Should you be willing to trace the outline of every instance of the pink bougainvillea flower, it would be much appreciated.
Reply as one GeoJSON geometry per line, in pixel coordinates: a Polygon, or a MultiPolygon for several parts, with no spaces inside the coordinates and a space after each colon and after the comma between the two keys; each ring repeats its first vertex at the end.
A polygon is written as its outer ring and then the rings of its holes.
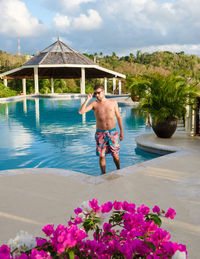
{"type": "Polygon", "coordinates": [[[128,211],[132,213],[135,213],[135,209],[136,205],[134,203],[130,203],[128,207],[128,211]]]}
{"type": "Polygon", "coordinates": [[[156,205],[155,205],[152,210],[154,213],[160,214],[160,208],[156,205]]]}
{"type": "Polygon", "coordinates": [[[166,218],[169,218],[174,219],[174,218],[176,215],[176,213],[174,209],[171,208],[170,207],[165,215],[166,218]]]}
{"type": "Polygon", "coordinates": [[[68,224],[67,222],[68,226],[74,225],[73,224],[73,223],[70,219],[70,221],[68,221],[68,224]]]}
{"type": "Polygon", "coordinates": [[[31,252],[30,257],[28,258],[33,259],[50,259],[52,258],[48,253],[43,250],[38,251],[37,249],[33,249],[31,252]]]}
{"type": "Polygon", "coordinates": [[[182,244],[178,244],[178,250],[182,251],[180,252],[185,252],[187,254],[186,246],[182,244]]]}
{"type": "Polygon", "coordinates": [[[101,207],[101,212],[104,213],[109,213],[112,209],[113,205],[112,202],[106,202],[108,203],[104,203],[101,207]]]}
{"type": "Polygon", "coordinates": [[[130,204],[126,201],[125,200],[122,204],[122,209],[126,211],[128,211],[129,205],[130,204]]]}
{"type": "Polygon", "coordinates": [[[78,224],[82,223],[82,218],[81,218],[77,216],[74,221],[74,224],[78,224]]]}
{"type": "Polygon", "coordinates": [[[104,232],[109,232],[112,226],[113,225],[109,223],[105,223],[104,222],[103,227],[104,232]]]}
{"type": "Polygon", "coordinates": [[[15,259],[28,259],[28,255],[24,253],[22,254],[17,258],[15,259]]]}
{"type": "Polygon", "coordinates": [[[145,215],[146,215],[150,212],[150,208],[148,207],[143,204],[142,205],[138,207],[137,212],[142,214],[145,215]]]}
{"type": "Polygon", "coordinates": [[[36,237],[36,241],[37,245],[38,246],[42,247],[43,245],[48,243],[47,239],[41,238],[36,237]]]}
{"type": "Polygon", "coordinates": [[[159,247],[163,242],[167,242],[170,238],[171,237],[170,233],[167,232],[167,231],[160,228],[159,228],[152,234],[151,239],[152,237],[152,241],[154,244],[155,245],[159,247]]]}
{"type": "Polygon", "coordinates": [[[75,233],[75,236],[76,240],[81,241],[87,237],[88,236],[85,231],[84,229],[77,229],[75,233]]]}
{"type": "Polygon", "coordinates": [[[82,209],[78,207],[78,208],[74,210],[75,214],[77,214],[77,215],[81,213],[82,211],[82,209]]]}
{"type": "Polygon", "coordinates": [[[89,205],[96,213],[100,211],[100,207],[98,205],[98,201],[95,199],[91,200],[93,201],[89,201],[89,205]]]}
{"type": "Polygon", "coordinates": [[[54,230],[54,225],[52,224],[48,224],[42,228],[42,230],[46,235],[47,236],[51,236],[53,234],[54,230]]]}
{"type": "Polygon", "coordinates": [[[10,256],[10,254],[11,250],[10,247],[6,246],[8,245],[3,244],[0,248],[0,258],[5,259],[3,258],[8,259],[12,258],[10,256]]]}
{"type": "Polygon", "coordinates": [[[120,210],[122,205],[122,203],[115,200],[115,202],[113,204],[114,209],[116,210],[120,210]]]}

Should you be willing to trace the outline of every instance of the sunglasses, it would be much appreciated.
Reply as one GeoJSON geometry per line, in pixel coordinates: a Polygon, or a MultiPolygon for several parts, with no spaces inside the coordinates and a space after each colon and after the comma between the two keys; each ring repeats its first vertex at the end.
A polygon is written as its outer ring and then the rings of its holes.
{"type": "Polygon", "coordinates": [[[94,92],[94,96],[98,95],[103,91],[98,91],[100,92],[94,92]]]}

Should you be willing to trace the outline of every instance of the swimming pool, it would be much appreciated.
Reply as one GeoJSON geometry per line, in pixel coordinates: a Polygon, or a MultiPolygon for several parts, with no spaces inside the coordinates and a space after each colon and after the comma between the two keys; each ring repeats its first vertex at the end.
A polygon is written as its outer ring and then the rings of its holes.
{"type": "MultiPolygon", "coordinates": [[[[95,176],[101,174],[95,148],[95,117],[93,111],[83,115],[78,114],[78,110],[84,99],[76,99],[66,100],[50,98],[31,98],[16,102],[0,104],[0,170],[20,168],[58,168],[71,170],[95,176]]],[[[122,117],[123,122],[125,139],[120,144],[120,152],[121,168],[129,166],[154,158],[158,157],[157,155],[144,152],[136,148],[135,137],[148,131],[145,126],[144,119],[135,114],[134,109],[126,106],[118,106],[122,117]]],[[[111,155],[106,156],[107,172],[116,170],[111,155]]]]}

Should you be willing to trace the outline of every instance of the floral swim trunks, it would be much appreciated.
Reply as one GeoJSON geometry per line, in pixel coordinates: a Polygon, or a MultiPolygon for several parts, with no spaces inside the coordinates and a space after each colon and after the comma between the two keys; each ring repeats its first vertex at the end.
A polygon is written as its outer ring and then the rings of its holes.
{"type": "Polygon", "coordinates": [[[96,140],[96,155],[102,157],[103,157],[107,154],[111,154],[115,156],[119,156],[119,135],[115,127],[114,129],[108,130],[96,130],[95,138],[96,140]]]}

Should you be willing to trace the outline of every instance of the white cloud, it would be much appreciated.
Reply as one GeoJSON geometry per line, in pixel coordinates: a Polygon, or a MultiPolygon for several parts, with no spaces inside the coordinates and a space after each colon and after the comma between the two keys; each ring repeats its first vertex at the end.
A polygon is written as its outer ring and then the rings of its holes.
{"type": "Polygon", "coordinates": [[[93,2],[96,2],[96,0],[58,0],[60,1],[54,0],[42,0],[45,5],[48,9],[53,9],[63,13],[72,13],[76,11],[79,11],[81,7],[81,5],[93,2]]]}
{"type": "Polygon", "coordinates": [[[79,6],[83,3],[94,2],[97,0],[70,0],[72,1],[66,0],[61,0],[63,7],[67,10],[71,10],[79,8],[79,6]]]}
{"type": "Polygon", "coordinates": [[[0,0],[0,24],[1,22],[0,30],[0,34],[4,34],[12,37],[16,37],[18,36],[23,37],[36,36],[41,34],[41,33],[45,31],[45,26],[42,24],[40,24],[37,18],[32,17],[25,5],[22,1],[18,0],[0,0]]]}
{"type": "MultiPolygon", "coordinates": [[[[183,50],[186,53],[190,53],[199,54],[200,32],[200,20],[199,16],[200,10],[200,0],[103,0],[99,1],[95,0],[36,0],[28,2],[35,7],[30,9],[39,14],[45,22],[53,17],[52,27],[48,35],[41,37],[38,46],[42,43],[48,45],[51,40],[56,34],[60,34],[64,38],[70,40],[72,46],[81,52],[87,49],[92,53],[101,51],[105,54],[110,54],[114,51],[119,55],[125,55],[139,49],[146,51],[157,50],[163,48],[178,52],[183,50]],[[45,5],[46,9],[41,10],[39,5],[42,1],[45,5]]],[[[22,2],[27,2],[27,0],[0,0],[0,21],[3,26],[0,27],[0,33],[6,33],[0,37],[5,39],[0,44],[0,49],[9,49],[13,48],[6,43],[10,34],[16,36],[17,32],[35,34],[42,31],[43,25],[39,24],[38,20],[32,17],[22,2]],[[21,3],[22,8],[14,7],[12,14],[4,7],[8,1],[8,5],[21,3]],[[17,23],[15,16],[22,22],[17,23]]],[[[26,44],[27,50],[38,44],[31,39],[30,45],[26,44]]]]}
{"type": "Polygon", "coordinates": [[[94,9],[89,9],[88,12],[88,16],[84,15],[86,14],[81,14],[80,17],[74,18],[73,23],[73,28],[77,30],[90,30],[99,29],[101,27],[102,23],[102,19],[97,11],[93,10],[94,9]]]}
{"type": "Polygon", "coordinates": [[[171,31],[178,27],[179,28],[184,29],[184,25],[189,24],[192,26],[199,26],[200,24],[199,16],[200,8],[200,0],[181,0],[173,1],[165,2],[167,1],[149,0],[125,0],[121,1],[109,0],[105,0],[101,9],[106,11],[106,16],[112,16],[112,19],[116,19],[119,21],[125,21],[138,28],[146,30],[150,30],[159,31],[163,37],[165,36],[171,31]]]}
{"type": "Polygon", "coordinates": [[[54,25],[57,29],[62,31],[68,29],[70,26],[70,18],[69,18],[66,16],[62,15],[58,13],[57,13],[53,20],[54,25]]]}

